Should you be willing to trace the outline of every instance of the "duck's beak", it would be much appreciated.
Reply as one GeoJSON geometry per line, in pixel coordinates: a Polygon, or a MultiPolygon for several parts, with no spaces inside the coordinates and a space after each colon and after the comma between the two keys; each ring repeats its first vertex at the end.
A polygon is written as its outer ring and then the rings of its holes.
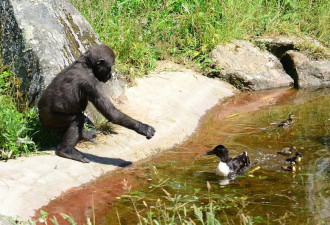
{"type": "Polygon", "coordinates": [[[205,155],[211,155],[215,154],[214,151],[215,150],[211,150],[207,152],[206,151],[205,155]]]}

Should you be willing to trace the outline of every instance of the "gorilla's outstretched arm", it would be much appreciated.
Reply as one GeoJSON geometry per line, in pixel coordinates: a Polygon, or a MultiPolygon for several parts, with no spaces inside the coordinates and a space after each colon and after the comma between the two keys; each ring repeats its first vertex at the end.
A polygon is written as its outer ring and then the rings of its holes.
{"type": "Polygon", "coordinates": [[[90,96],[90,100],[93,104],[104,117],[111,122],[125,127],[129,129],[133,130],[140,134],[146,136],[148,140],[149,139],[153,137],[155,132],[154,128],[148,125],[142,123],[132,118],[118,110],[111,102],[106,96],[103,91],[101,86],[97,85],[96,88],[90,87],[85,90],[88,92],[88,96],[90,96]]]}

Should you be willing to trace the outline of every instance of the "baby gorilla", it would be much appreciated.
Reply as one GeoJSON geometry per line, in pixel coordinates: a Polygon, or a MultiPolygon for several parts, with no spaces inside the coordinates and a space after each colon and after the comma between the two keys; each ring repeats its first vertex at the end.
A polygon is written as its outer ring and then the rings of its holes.
{"type": "Polygon", "coordinates": [[[84,130],[84,121],[85,117],[83,113],[87,106],[89,100],[105,118],[111,122],[133,130],[149,139],[153,137],[155,130],[153,127],[135,120],[116,109],[104,92],[100,82],[106,82],[112,77],[111,68],[115,63],[115,55],[111,48],[103,44],[101,45],[93,46],[79,58],[74,62],[63,70],[56,76],[43,93],[38,103],[40,121],[45,128],[65,130],[62,141],[56,153],[59,156],[87,163],[91,161],[80,152],[74,148],[78,141],[82,139],[93,141],[93,137],[97,132],[84,130]]]}

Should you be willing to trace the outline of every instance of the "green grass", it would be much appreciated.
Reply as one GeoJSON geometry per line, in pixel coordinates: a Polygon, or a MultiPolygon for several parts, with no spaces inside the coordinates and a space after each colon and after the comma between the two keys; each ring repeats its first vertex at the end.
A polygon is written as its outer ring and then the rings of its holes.
{"type": "Polygon", "coordinates": [[[28,110],[25,99],[23,94],[19,91],[21,82],[20,79],[16,78],[15,77],[8,67],[1,67],[0,76],[0,159],[6,159],[13,158],[19,156],[23,154],[27,154],[31,152],[36,150],[36,146],[29,135],[31,131],[29,124],[33,119],[35,115],[34,110],[28,110]]]}
{"type": "Polygon", "coordinates": [[[28,135],[29,129],[28,125],[31,114],[28,111],[27,115],[19,112],[11,100],[11,98],[6,96],[0,96],[0,150],[0,159],[5,159],[12,158],[16,157],[25,153],[27,154],[36,149],[35,143],[31,139],[28,135]]]}
{"type": "Polygon", "coordinates": [[[0,69],[0,160],[6,160],[12,158],[14,158],[34,152],[41,147],[52,146],[57,143],[59,139],[56,132],[44,130],[40,123],[37,111],[33,108],[29,107],[26,95],[20,91],[21,80],[15,77],[9,67],[3,66],[0,69]]]}
{"type": "Polygon", "coordinates": [[[91,0],[70,0],[73,4],[85,17],[90,23],[102,41],[113,48],[117,56],[117,69],[129,78],[145,74],[154,67],[154,61],[161,59],[173,59],[179,62],[194,62],[197,68],[208,69],[209,60],[208,53],[218,44],[229,42],[233,39],[248,39],[265,35],[299,35],[304,34],[313,37],[329,46],[329,17],[330,0],[324,0],[211,0],[207,1],[195,0],[181,0],[177,1],[169,0],[164,1],[148,0],[101,0],[96,2],[91,0]]]}

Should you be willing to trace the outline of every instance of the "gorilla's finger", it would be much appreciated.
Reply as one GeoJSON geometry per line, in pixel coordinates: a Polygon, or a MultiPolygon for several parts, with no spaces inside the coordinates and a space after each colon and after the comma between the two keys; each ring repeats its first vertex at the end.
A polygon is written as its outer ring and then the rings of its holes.
{"type": "Polygon", "coordinates": [[[155,129],[153,127],[149,126],[148,129],[146,137],[147,139],[151,139],[154,135],[155,133],[155,129]]]}

